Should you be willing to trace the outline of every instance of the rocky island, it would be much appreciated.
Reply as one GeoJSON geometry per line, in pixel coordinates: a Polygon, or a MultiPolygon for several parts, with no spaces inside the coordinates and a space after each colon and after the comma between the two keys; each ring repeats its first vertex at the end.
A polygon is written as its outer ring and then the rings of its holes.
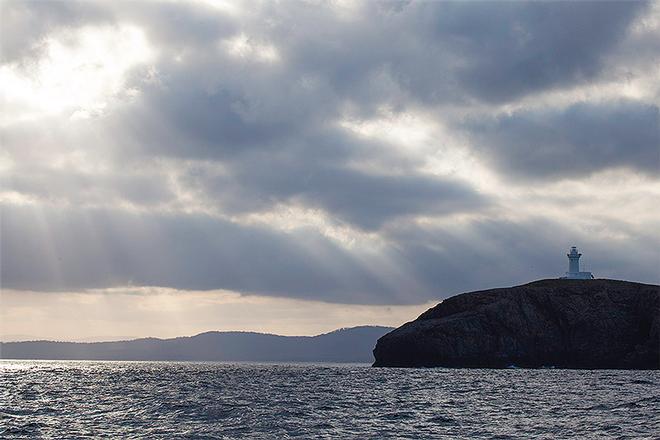
{"type": "Polygon", "coordinates": [[[503,368],[513,366],[531,368],[548,367],[590,369],[660,369],[660,286],[615,280],[546,279],[519,286],[466,293],[449,298],[422,314],[415,320],[405,324],[380,338],[373,352],[375,359],[374,366],[393,367],[438,367],[503,368]]]}

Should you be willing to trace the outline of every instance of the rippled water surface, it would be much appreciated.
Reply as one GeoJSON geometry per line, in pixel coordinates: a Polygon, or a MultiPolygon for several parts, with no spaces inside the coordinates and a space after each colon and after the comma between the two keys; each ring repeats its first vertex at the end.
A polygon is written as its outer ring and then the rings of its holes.
{"type": "Polygon", "coordinates": [[[414,369],[378,369],[366,365],[254,364],[138,362],[112,362],[0,361],[0,437],[5,438],[147,437],[160,438],[557,438],[660,438],[660,373],[649,371],[499,370],[414,369]]]}

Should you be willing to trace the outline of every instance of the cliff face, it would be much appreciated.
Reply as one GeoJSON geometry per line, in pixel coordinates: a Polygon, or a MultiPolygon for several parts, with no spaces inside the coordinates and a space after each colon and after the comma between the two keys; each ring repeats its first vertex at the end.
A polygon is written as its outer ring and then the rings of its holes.
{"type": "Polygon", "coordinates": [[[613,280],[576,280],[548,279],[520,286],[467,293],[452,297],[425,312],[417,318],[380,338],[374,350],[375,366],[408,367],[477,367],[500,368],[509,366],[530,367],[585,368],[660,369],[660,286],[613,280]]]}

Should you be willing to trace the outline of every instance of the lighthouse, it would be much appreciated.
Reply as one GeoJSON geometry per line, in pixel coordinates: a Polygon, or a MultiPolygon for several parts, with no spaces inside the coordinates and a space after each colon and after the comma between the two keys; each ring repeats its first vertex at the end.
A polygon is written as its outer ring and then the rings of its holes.
{"type": "Polygon", "coordinates": [[[593,279],[594,277],[591,272],[580,272],[579,267],[579,260],[582,254],[578,252],[576,246],[572,246],[567,254],[569,261],[569,269],[562,278],[565,279],[593,279]]]}

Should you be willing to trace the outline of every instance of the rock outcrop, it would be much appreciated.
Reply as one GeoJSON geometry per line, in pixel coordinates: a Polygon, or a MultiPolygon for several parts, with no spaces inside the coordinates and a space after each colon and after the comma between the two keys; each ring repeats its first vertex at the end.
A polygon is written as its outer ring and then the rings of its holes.
{"type": "Polygon", "coordinates": [[[502,288],[461,294],[450,298],[422,314],[414,321],[405,324],[380,338],[374,350],[375,366],[404,367],[445,367],[502,368],[512,366],[535,368],[542,367],[597,369],[660,369],[660,286],[603,279],[587,280],[549,279],[509,288],[502,288]]]}

